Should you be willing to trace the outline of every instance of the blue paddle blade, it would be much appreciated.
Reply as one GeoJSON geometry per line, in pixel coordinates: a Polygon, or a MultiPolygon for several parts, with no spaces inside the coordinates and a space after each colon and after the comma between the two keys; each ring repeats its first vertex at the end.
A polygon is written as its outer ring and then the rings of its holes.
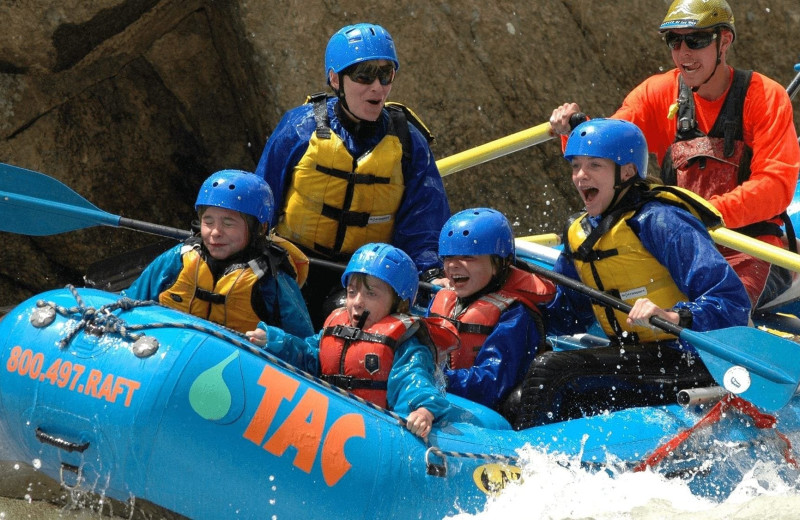
{"type": "Polygon", "coordinates": [[[6,164],[0,163],[0,231],[37,236],[51,235],[98,225],[118,226],[119,217],[102,211],[80,195],[59,181],[41,173],[6,164]]]}
{"type": "Polygon", "coordinates": [[[680,337],[694,346],[711,374],[718,383],[729,391],[749,401],[755,405],[769,412],[774,412],[786,405],[795,394],[800,383],[800,345],[791,341],[756,328],[741,326],[699,333],[684,328],[680,337]]]}

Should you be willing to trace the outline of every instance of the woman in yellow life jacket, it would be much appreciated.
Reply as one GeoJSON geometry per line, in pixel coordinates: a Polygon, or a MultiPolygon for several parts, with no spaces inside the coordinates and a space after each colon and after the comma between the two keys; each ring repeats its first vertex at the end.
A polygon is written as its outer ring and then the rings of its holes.
{"type": "MultiPolygon", "coordinates": [[[[325,78],[335,95],[316,94],[309,97],[308,102],[287,112],[270,135],[256,169],[256,174],[264,177],[274,192],[276,212],[276,233],[297,245],[309,256],[345,263],[360,246],[372,242],[389,243],[405,251],[413,260],[421,280],[425,282],[443,278],[437,251],[438,232],[450,214],[447,198],[429,143],[430,133],[409,109],[395,103],[386,103],[400,66],[393,38],[383,26],[369,23],[359,23],[341,28],[329,40],[325,55],[325,78]]],[[[303,289],[315,327],[320,326],[330,310],[323,304],[337,299],[341,290],[339,279],[341,271],[314,265],[303,289]]]]}
{"type": "Polygon", "coordinates": [[[152,262],[123,294],[135,300],[156,300],[165,305],[220,324],[241,332],[252,330],[261,320],[300,335],[313,333],[311,322],[296,279],[297,273],[287,250],[273,243],[267,235],[273,214],[272,191],[263,179],[251,173],[237,170],[222,170],[208,177],[199,190],[195,208],[200,220],[200,235],[192,237],[163,253],[152,262]]]}
{"type": "Polygon", "coordinates": [[[555,299],[544,309],[548,333],[557,335],[584,332],[596,321],[611,342],[608,346],[545,353],[534,360],[523,384],[521,413],[514,427],[521,428],[628,407],[674,402],[679,389],[715,384],[691,345],[649,325],[649,317],[657,316],[691,330],[702,331],[747,324],[750,308],[748,296],[740,279],[718,251],[699,216],[718,226],[721,222],[718,212],[701,198],[681,188],[651,185],[645,181],[648,153],[644,135],[635,124],[622,120],[596,119],[578,125],[570,135],[564,153],[572,168],[572,180],[584,203],[586,210],[569,224],[564,249],[553,269],[591,287],[611,294],[633,305],[628,315],[593,302],[586,295],[559,286],[555,299]]]}

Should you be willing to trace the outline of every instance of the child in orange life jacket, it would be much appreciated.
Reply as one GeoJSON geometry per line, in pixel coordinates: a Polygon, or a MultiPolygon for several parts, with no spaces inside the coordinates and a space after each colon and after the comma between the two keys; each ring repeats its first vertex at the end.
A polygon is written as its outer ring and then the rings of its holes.
{"type": "MultiPolygon", "coordinates": [[[[286,250],[265,236],[273,214],[272,193],[266,181],[252,173],[235,170],[222,170],[208,177],[199,191],[195,206],[200,219],[200,236],[194,236],[170,249],[154,260],[123,295],[136,300],[156,300],[165,305],[243,332],[253,329],[262,320],[300,335],[313,334],[313,328],[296,279],[297,274],[286,250]]],[[[295,254],[302,256],[298,249],[295,254]]]]}
{"type": "Polygon", "coordinates": [[[431,343],[457,345],[457,332],[444,320],[428,320],[407,314],[417,294],[418,274],[414,262],[402,250],[384,243],[371,243],[360,247],[351,258],[341,279],[346,291],[346,306],[335,310],[328,316],[320,333],[302,340],[277,328],[259,324],[258,329],[247,333],[251,341],[284,360],[334,385],[344,388],[369,401],[407,416],[406,426],[413,434],[426,438],[435,420],[449,411],[450,405],[434,381],[436,349],[431,343]]]}
{"type": "Polygon", "coordinates": [[[530,363],[544,345],[543,322],[537,305],[549,302],[556,292],[553,283],[513,266],[515,259],[514,237],[508,221],[502,213],[489,208],[476,208],[462,211],[452,216],[442,228],[439,239],[439,254],[443,259],[445,273],[450,286],[437,292],[429,308],[428,315],[445,317],[457,326],[461,341],[460,350],[450,353],[449,366],[444,371],[449,392],[496,409],[508,417],[514,415],[513,406],[505,406],[503,402],[522,381],[530,363]]]}

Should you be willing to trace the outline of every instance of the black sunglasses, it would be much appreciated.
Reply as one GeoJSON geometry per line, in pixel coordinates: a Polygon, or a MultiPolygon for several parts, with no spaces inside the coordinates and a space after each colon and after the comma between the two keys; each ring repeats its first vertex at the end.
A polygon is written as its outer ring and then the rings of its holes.
{"type": "Polygon", "coordinates": [[[392,83],[395,75],[395,69],[394,64],[390,64],[379,66],[373,63],[363,62],[350,67],[345,73],[353,81],[360,84],[371,85],[377,78],[382,86],[386,86],[392,83]]]}
{"type": "Polygon", "coordinates": [[[671,50],[677,50],[680,46],[681,42],[685,42],[686,46],[692,50],[702,49],[710,45],[717,37],[717,32],[703,32],[699,31],[686,34],[679,34],[672,32],[667,32],[664,37],[665,42],[671,50]]]}

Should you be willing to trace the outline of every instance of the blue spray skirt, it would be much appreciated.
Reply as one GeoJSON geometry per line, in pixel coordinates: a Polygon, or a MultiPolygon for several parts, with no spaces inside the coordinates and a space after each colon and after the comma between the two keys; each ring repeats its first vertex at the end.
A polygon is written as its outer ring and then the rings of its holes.
{"type": "MultiPolygon", "coordinates": [[[[695,424],[706,410],[673,406],[632,409],[514,432],[499,415],[479,405],[453,397],[469,422],[436,425],[427,443],[405,430],[400,416],[357,399],[279,361],[227,329],[158,305],[127,306],[116,294],[88,289],[47,292],[19,305],[0,322],[0,353],[5,370],[0,388],[0,430],[6,441],[2,460],[25,462],[60,482],[118,500],[143,499],[191,518],[297,518],[301,517],[439,519],[451,513],[480,511],[489,495],[519,477],[518,449],[527,445],[580,458],[586,467],[605,468],[610,455],[619,469],[632,468],[671,437],[695,424]]],[[[748,417],[732,412],[711,430],[697,435],[656,467],[660,472],[692,476],[692,490],[708,496],[726,496],[757,456],[781,459],[780,440],[773,430],[759,430],[748,417]],[[740,449],[731,456],[732,444],[740,449]]],[[[792,435],[800,429],[797,397],[778,413],[778,430],[792,435]]]]}

